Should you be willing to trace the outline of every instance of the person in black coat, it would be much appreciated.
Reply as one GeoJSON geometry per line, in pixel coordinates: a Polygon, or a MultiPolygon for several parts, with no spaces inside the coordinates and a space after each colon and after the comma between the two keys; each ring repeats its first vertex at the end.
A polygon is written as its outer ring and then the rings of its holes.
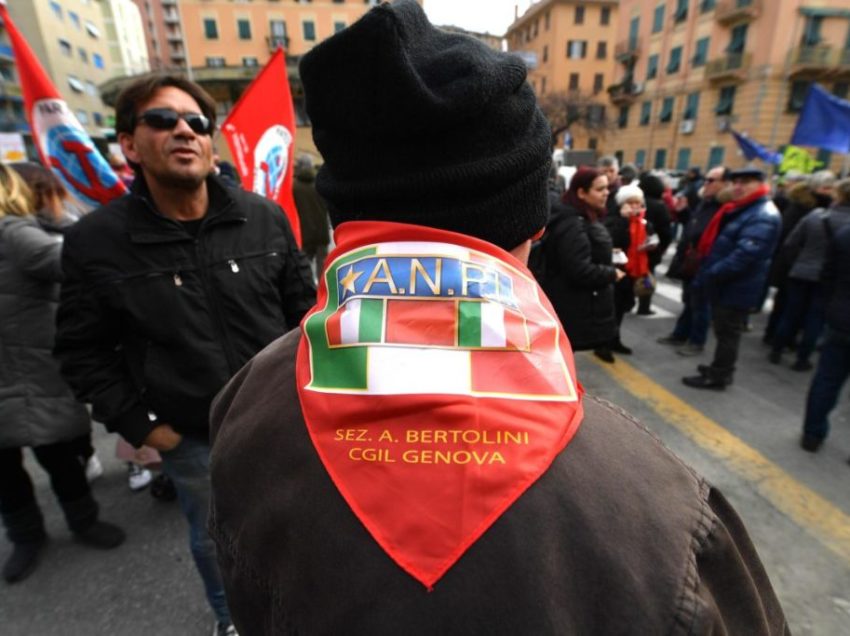
{"type": "Polygon", "coordinates": [[[613,283],[625,275],[612,264],[612,244],[610,235],[600,221],[608,194],[607,177],[598,170],[591,168],[578,168],[562,201],[553,200],[550,220],[543,238],[545,273],[540,283],[553,305],[574,350],[596,349],[597,356],[611,363],[615,359],[606,345],[616,334],[614,312],[613,283]]]}
{"type": "MultiPolygon", "coordinates": [[[[673,235],[670,216],[666,206],[662,198],[665,187],[663,182],[659,177],[652,174],[646,173],[639,179],[639,186],[644,193],[646,208],[645,216],[648,223],[652,227],[658,238],[658,246],[649,253],[649,263],[650,273],[654,274],[655,268],[661,261],[664,254],[672,241],[673,235]]],[[[639,299],[637,314],[646,316],[656,313],[650,308],[652,295],[651,293],[639,299]]]]}

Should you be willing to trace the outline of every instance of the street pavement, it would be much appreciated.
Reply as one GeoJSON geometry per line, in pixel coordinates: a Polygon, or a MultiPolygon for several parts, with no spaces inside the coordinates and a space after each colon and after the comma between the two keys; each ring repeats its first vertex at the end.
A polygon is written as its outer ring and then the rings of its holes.
{"type": "MultiPolygon", "coordinates": [[[[753,331],[744,336],[736,383],[725,392],[699,391],[681,385],[681,376],[694,373],[697,363],[710,361],[713,338],[702,357],[684,358],[654,340],[670,332],[680,305],[676,286],[660,277],[662,283],[653,301],[657,314],[651,317],[625,316],[622,340],[634,348],[634,355],[619,357],[615,365],[606,365],[587,353],[576,354],[579,378],[587,391],[628,409],[664,443],[723,492],[744,519],[780,598],[794,634],[833,635],[850,634],[850,464],[850,399],[846,392],[831,418],[833,430],[819,454],[804,453],[798,445],[805,396],[812,373],[790,371],[791,356],[782,366],[769,364],[761,336],[766,315],[753,316],[753,331]]],[[[101,552],[72,542],[42,471],[29,456],[28,463],[46,519],[51,540],[38,570],[27,580],[14,586],[0,585],[0,635],[48,636],[74,634],[192,636],[210,633],[213,622],[187,548],[187,528],[176,503],[161,503],[145,492],[133,494],[127,487],[125,466],[114,457],[115,438],[98,427],[94,442],[107,472],[92,485],[105,519],[121,524],[128,532],[128,541],[116,550],[101,552]]],[[[5,558],[11,546],[0,537],[0,558],[5,558]]],[[[640,479],[640,466],[634,466],[635,477],[640,479]]]]}

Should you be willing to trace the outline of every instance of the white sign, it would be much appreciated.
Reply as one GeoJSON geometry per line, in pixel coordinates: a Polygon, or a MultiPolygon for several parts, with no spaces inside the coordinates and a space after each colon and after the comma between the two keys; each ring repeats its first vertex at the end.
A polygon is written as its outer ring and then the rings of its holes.
{"type": "Polygon", "coordinates": [[[22,162],[27,160],[26,151],[23,136],[18,133],[0,133],[0,161],[7,163],[22,162]]]}

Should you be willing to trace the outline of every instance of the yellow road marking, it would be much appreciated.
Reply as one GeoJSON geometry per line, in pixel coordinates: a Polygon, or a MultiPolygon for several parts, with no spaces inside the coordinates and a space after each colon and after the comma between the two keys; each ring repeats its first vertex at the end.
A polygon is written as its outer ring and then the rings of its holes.
{"type": "Polygon", "coordinates": [[[619,357],[615,365],[596,363],[629,392],[647,404],[666,421],[723,462],[737,474],[753,483],[756,490],[776,507],[846,562],[850,564],[850,517],[823,497],[799,482],[760,453],[729,432],[722,426],[659,385],[619,357]]]}

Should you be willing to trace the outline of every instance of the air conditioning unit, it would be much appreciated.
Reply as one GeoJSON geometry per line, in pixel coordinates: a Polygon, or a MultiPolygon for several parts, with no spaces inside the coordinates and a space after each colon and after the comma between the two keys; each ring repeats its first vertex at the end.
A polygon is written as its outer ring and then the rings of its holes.
{"type": "Polygon", "coordinates": [[[692,134],[695,129],[695,121],[691,119],[686,119],[688,120],[683,120],[680,124],[680,133],[685,134],[692,134]]]}
{"type": "Polygon", "coordinates": [[[640,82],[642,83],[634,83],[632,86],[632,94],[637,95],[642,94],[644,91],[644,87],[645,89],[644,83],[640,82]]]}

